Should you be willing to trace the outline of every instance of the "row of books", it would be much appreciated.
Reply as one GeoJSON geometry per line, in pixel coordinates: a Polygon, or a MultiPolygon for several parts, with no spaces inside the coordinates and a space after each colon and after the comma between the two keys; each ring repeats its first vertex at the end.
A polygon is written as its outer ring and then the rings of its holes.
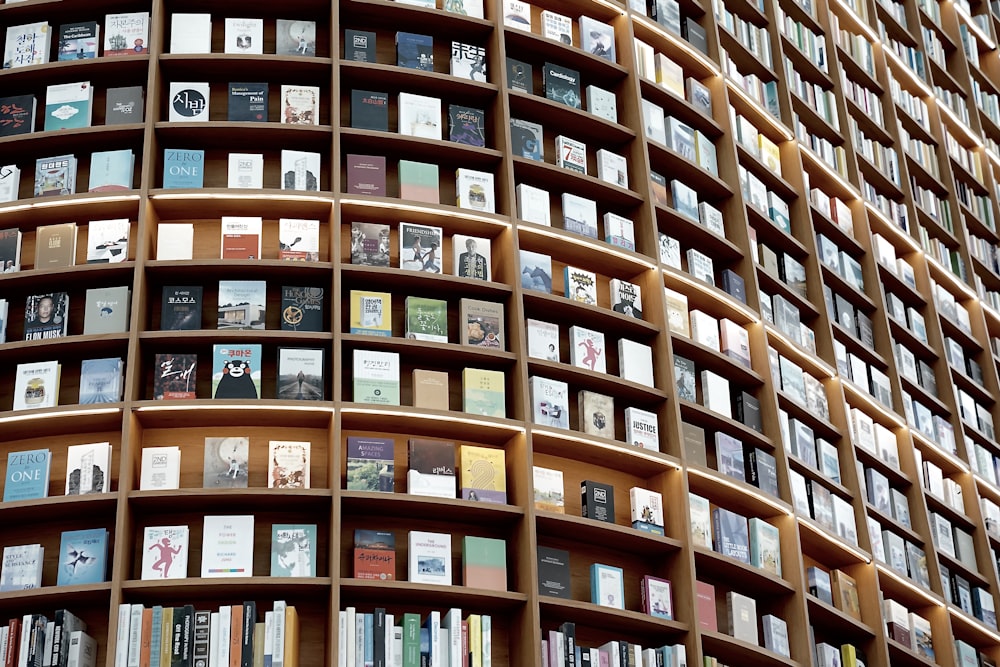
{"type": "MultiPolygon", "coordinates": [[[[518,250],[521,275],[521,284],[524,289],[538,291],[551,294],[553,285],[552,258],[548,254],[522,249],[518,250]]],[[[563,272],[564,294],[568,299],[588,305],[598,305],[598,281],[596,272],[566,265],[563,272]]],[[[611,310],[642,320],[641,299],[641,286],[619,279],[610,279],[609,284],[611,310]]]]}
{"type": "Polygon", "coordinates": [[[216,667],[233,664],[257,665],[264,664],[280,667],[297,667],[299,663],[299,643],[300,621],[296,607],[280,600],[273,603],[271,611],[266,611],[254,601],[220,606],[218,611],[195,609],[194,605],[170,607],[123,603],[118,607],[114,657],[115,667],[140,664],[161,667],[174,664],[186,667],[201,665],[216,667]]]}
{"type": "Polygon", "coordinates": [[[807,584],[809,593],[824,602],[844,612],[858,621],[863,621],[857,581],[844,571],[835,569],[828,571],[820,567],[813,566],[806,569],[807,584]]]}
{"type": "Polygon", "coordinates": [[[738,513],[721,507],[712,508],[710,500],[693,493],[689,493],[692,539],[695,546],[702,546],[780,577],[782,572],[779,528],[757,517],[748,518],[738,513]]]}
{"type": "MultiPolygon", "coordinates": [[[[92,122],[94,89],[90,82],[50,85],[47,89],[43,129],[50,130],[78,127],[89,127],[92,122]]],[[[105,105],[104,124],[108,126],[143,122],[144,115],[144,90],[142,86],[108,87],[105,91],[105,105]]],[[[34,94],[0,96],[0,137],[31,133],[36,131],[38,102],[34,94]]]]}
{"type": "Polygon", "coordinates": [[[5,662],[12,667],[29,667],[33,665],[43,665],[47,667],[96,667],[98,649],[97,640],[87,633],[87,623],[69,610],[59,609],[54,612],[51,622],[46,615],[30,613],[12,618],[0,628],[0,649],[5,657],[5,662]]]}
{"type": "MultiPolygon", "coordinates": [[[[114,150],[91,153],[88,192],[100,192],[129,190],[133,188],[134,156],[132,149],[114,150]]],[[[35,197],[55,196],[75,193],[77,188],[77,177],[78,159],[72,154],[39,158],[35,162],[33,193],[35,197]]],[[[3,189],[0,193],[0,201],[15,201],[19,195],[20,169],[15,165],[4,166],[3,189]]]]}
{"type": "MultiPolygon", "coordinates": [[[[106,580],[109,530],[102,528],[62,531],[58,560],[57,586],[100,583],[106,580]]],[[[17,591],[42,587],[44,548],[41,544],[4,546],[0,571],[0,592],[17,591]]]]}
{"type": "MultiPolygon", "coordinates": [[[[786,658],[790,657],[790,649],[787,622],[776,615],[770,614],[758,617],[757,608],[757,600],[735,591],[727,591],[724,606],[726,628],[725,632],[736,639],[760,646],[762,638],[764,648],[786,658]]],[[[719,623],[717,615],[715,585],[706,582],[696,581],[696,611],[699,625],[702,629],[714,632],[719,632],[719,623]]]]}
{"type": "Polygon", "coordinates": [[[611,667],[625,667],[630,664],[639,667],[653,666],[672,667],[682,667],[687,664],[686,646],[682,644],[664,645],[658,648],[645,648],[641,645],[623,640],[610,640],[597,647],[583,647],[577,641],[575,623],[566,621],[556,629],[543,632],[542,647],[542,667],[562,667],[607,665],[611,667]]]}
{"type": "MultiPolygon", "coordinates": [[[[34,268],[48,270],[67,267],[75,265],[79,226],[74,222],[40,225],[35,230],[35,243],[34,268]]],[[[128,218],[90,221],[87,227],[87,241],[86,260],[87,264],[118,263],[128,260],[128,244],[131,225],[128,218]]],[[[19,229],[10,228],[0,230],[0,265],[3,273],[13,273],[21,270],[22,260],[21,251],[23,235],[19,229]]]]}
{"type": "MultiPolygon", "coordinates": [[[[65,495],[82,495],[108,492],[111,488],[111,445],[108,441],[67,446],[66,453],[65,495]]],[[[8,452],[3,497],[4,502],[48,497],[52,452],[48,449],[8,452]]]]}

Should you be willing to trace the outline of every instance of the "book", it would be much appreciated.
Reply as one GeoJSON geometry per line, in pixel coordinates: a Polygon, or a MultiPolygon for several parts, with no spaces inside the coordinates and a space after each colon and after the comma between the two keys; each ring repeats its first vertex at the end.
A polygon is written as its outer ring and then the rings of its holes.
{"type": "Polygon", "coordinates": [[[275,54],[280,55],[287,55],[307,57],[317,57],[316,21],[280,19],[276,19],[276,33],[275,54]]]}
{"type": "Polygon", "coordinates": [[[447,311],[448,306],[445,300],[422,297],[408,296],[405,301],[406,338],[439,342],[448,342],[447,311]]]}
{"type": "Polygon", "coordinates": [[[532,31],[533,27],[531,7],[529,3],[518,0],[505,0],[502,7],[503,15],[503,22],[505,26],[528,32],[532,31]]]}
{"type": "Polygon", "coordinates": [[[439,182],[439,172],[437,164],[405,160],[400,160],[398,167],[399,195],[401,199],[409,199],[434,204],[440,203],[439,182]]]}
{"type": "Polygon", "coordinates": [[[377,53],[376,49],[377,39],[376,33],[368,31],[346,29],[344,35],[344,56],[345,60],[360,62],[377,62],[377,53]]]}
{"type": "Polygon", "coordinates": [[[513,155],[537,161],[544,161],[544,133],[542,125],[535,122],[511,118],[510,123],[510,130],[513,155]]]}
{"type": "Polygon", "coordinates": [[[191,13],[173,12],[170,16],[171,20],[170,39],[170,53],[179,54],[206,54],[211,53],[212,16],[208,13],[191,13]]]}
{"type": "Polygon", "coordinates": [[[446,410],[450,410],[449,381],[449,374],[445,371],[434,371],[423,369],[414,369],[412,376],[412,402],[414,407],[420,408],[446,410]]]}
{"type": "Polygon", "coordinates": [[[624,571],[619,567],[597,563],[591,565],[591,603],[599,605],[619,609],[625,609],[624,596],[624,571]]]}
{"type": "Polygon", "coordinates": [[[224,47],[224,53],[231,54],[263,54],[264,41],[263,36],[263,20],[258,18],[225,18],[224,47]]]}
{"type": "Polygon", "coordinates": [[[320,122],[320,106],[321,92],[319,86],[286,85],[282,84],[280,88],[280,104],[279,123],[284,124],[318,126],[320,122]]]}
{"type": "Polygon", "coordinates": [[[8,452],[4,483],[3,501],[8,502],[44,498],[48,496],[48,490],[52,455],[49,449],[8,452]]]}
{"type": "Polygon", "coordinates": [[[49,56],[51,40],[51,30],[47,21],[17,25],[7,25],[5,47],[3,62],[3,69],[10,69],[47,63],[49,56]]]}
{"type": "Polygon", "coordinates": [[[227,121],[268,122],[268,84],[264,82],[259,83],[237,82],[230,82],[228,90],[227,121]]]}
{"type": "Polygon", "coordinates": [[[563,168],[586,175],[588,173],[587,168],[586,146],[583,142],[561,135],[555,138],[556,165],[563,168]]]}
{"type": "Polygon", "coordinates": [[[642,319],[641,287],[638,285],[614,278],[610,281],[611,302],[612,310],[628,317],[633,317],[637,319],[642,319]]]}
{"type": "Polygon", "coordinates": [[[463,499],[502,504],[507,503],[505,455],[502,449],[468,445],[461,445],[459,453],[459,469],[460,473],[459,488],[460,495],[463,499]]]}
{"type": "Polygon", "coordinates": [[[289,489],[310,489],[310,463],[311,443],[307,441],[299,441],[273,440],[269,442],[268,457],[268,488],[289,489]]]}
{"type": "MultiPolygon", "coordinates": [[[[263,330],[265,326],[266,300],[266,280],[220,280],[218,287],[218,301],[217,330],[263,330]]],[[[251,236],[251,243],[258,242],[251,236]]]]}
{"type": "Polygon", "coordinates": [[[288,261],[305,261],[312,262],[319,261],[319,249],[320,245],[319,234],[320,222],[314,219],[279,218],[279,242],[278,259],[288,261]]]}
{"type": "Polygon", "coordinates": [[[325,289],[321,287],[299,286],[281,286],[281,329],[287,331],[323,331],[324,317],[323,313],[325,289]]]}
{"type": "Polygon", "coordinates": [[[413,495],[432,496],[450,498],[456,498],[457,480],[455,465],[455,446],[453,442],[418,438],[408,440],[407,492],[413,495]]]}
{"type": "Polygon", "coordinates": [[[659,442],[658,419],[657,414],[633,407],[625,408],[626,442],[638,447],[655,451],[659,451],[659,442]]]}
{"type": "Polygon", "coordinates": [[[282,524],[276,523],[271,525],[271,554],[270,577],[316,577],[317,528],[316,524],[282,524]]]}
{"type": "Polygon", "coordinates": [[[162,185],[164,189],[202,188],[204,180],[204,150],[198,149],[194,150],[165,148],[163,160],[163,180],[162,185]]]}
{"type": "Polygon", "coordinates": [[[496,303],[472,299],[463,298],[460,302],[460,316],[459,331],[461,344],[505,350],[504,314],[504,307],[502,303],[496,303]]]}
{"type": "Polygon", "coordinates": [[[504,372],[470,368],[466,368],[463,372],[463,411],[477,415],[506,418],[505,379],[504,372]]]}
{"type": "Polygon", "coordinates": [[[491,172],[487,172],[463,168],[458,168],[456,172],[456,202],[459,208],[489,213],[495,213],[495,193],[494,176],[491,172]]]}
{"type": "Polygon", "coordinates": [[[390,228],[388,224],[360,222],[352,222],[351,229],[351,264],[389,267],[390,251],[390,228]]]}
{"type": "Polygon", "coordinates": [[[55,292],[53,293],[29,296],[26,300],[24,322],[24,340],[46,340],[66,336],[69,313],[69,295],[65,292],[55,292]]]}
{"type": "Polygon", "coordinates": [[[585,390],[578,393],[578,412],[581,432],[613,440],[615,436],[614,401],[613,397],[585,390]]]}
{"type": "Polygon", "coordinates": [[[347,440],[347,490],[357,490],[390,492],[394,491],[394,441],[390,439],[369,437],[349,436],[347,440]]]}
{"type": "Polygon", "coordinates": [[[562,193],[563,228],[568,231],[592,238],[598,238],[598,226],[597,205],[596,201],[568,193],[562,193]]]}
{"type": "Polygon", "coordinates": [[[781,578],[782,575],[780,545],[780,537],[778,528],[757,517],[752,517],[749,521],[750,547],[750,563],[781,578]]]}
{"type": "Polygon", "coordinates": [[[566,429],[569,428],[568,386],[565,382],[534,376],[529,379],[529,390],[532,407],[532,418],[535,424],[566,429]]]}
{"type": "Polygon", "coordinates": [[[433,36],[402,31],[397,31],[396,36],[397,66],[402,67],[427,71],[434,71],[433,54],[433,36]]]}
{"type": "Polygon", "coordinates": [[[76,82],[72,83],[55,84],[47,86],[44,122],[43,127],[44,131],[82,128],[89,127],[91,123],[93,100],[93,88],[89,82],[76,82]]]}
{"type": "MultiPolygon", "coordinates": [[[[87,263],[119,263],[128,260],[128,248],[131,223],[126,217],[122,219],[100,220],[90,221],[87,227],[87,263]]],[[[2,232],[0,232],[0,245],[2,242],[2,232]]],[[[0,250],[0,257],[2,257],[2,250],[0,250]]]]}
{"type": "Polygon", "coordinates": [[[539,291],[546,293],[552,293],[552,276],[551,257],[548,255],[519,248],[519,261],[521,274],[521,284],[523,289],[539,291]]]}
{"type": "Polygon", "coordinates": [[[618,342],[619,376],[623,379],[649,387],[654,387],[653,363],[652,348],[648,345],[622,338],[618,342]]]}
{"type": "Polygon", "coordinates": [[[44,547],[39,544],[28,544],[30,545],[5,546],[2,555],[2,565],[0,565],[0,592],[6,592],[32,589],[41,587],[44,547]]]}
{"type": "Polygon", "coordinates": [[[387,337],[392,336],[391,321],[391,293],[385,292],[372,292],[357,290],[350,290],[350,333],[387,337]]]}
{"type": "Polygon", "coordinates": [[[73,266],[76,262],[76,256],[78,229],[76,223],[61,223],[50,225],[43,225],[36,228],[35,259],[34,266],[36,270],[49,270],[73,266]]]}
{"type": "Polygon", "coordinates": [[[547,38],[569,45],[573,45],[573,37],[572,22],[569,17],[550,10],[541,11],[542,35],[547,38]]]}
{"type": "Polygon", "coordinates": [[[153,396],[154,400],[168,400],[197,398],[197,355],[192,354],[159,353],[155,355],[153,396]]]}
{"type": "Polygon", "coordinates": [[[398,101],[398,134],[421,138],[441,140],[443,135],[441,98],[402,92],[400,91],[398,101]]]}
{"type": "Polygon", "coordinates": [[[486,67],[486,51],[484,46],[452,41],[451,46],[450,72],[452,76],[467,80],[483,82],[487,82],[486,67]]]}
{"type": "MultiPolygon", "coordinates": [[[[348,154],[346,158],[347,172],[347,192],[353,194],[380,196],[386,196],[386,158],[382,156],[348,154]]],[[[353,255],[353,236],[352,238],[352,257],[353,255]]],[[[372,224],[370,223],[351,223],[355,224],[372,224]]]]}
{"type": "Polygon", "coordinates": [[[391,581],[396,579],[395,570],[395,535],[390,531],[363,529],[354,529],[353,576],[357,579],[391,581]]]}
{"type": "Polygon", "coordinates": [[[564,272],[564,282],[565,296],[570,300],[589,305],[597,305],[597,278],[595,273],[566,265],[564,272]]]}
{"type": "Polygon", "coordinates": [[[128,331],[131,295],[129,287],[120,287],[93,288],[86,291],[86,302],[83,331],[84,335],[123,333],[128,331]]]}
{"type": "Polygon", "coordinates": [[[545,546],[538,546],[536,555],[538,567],[538,591],[540,595],[566,599],[572,599],[571,588],[570,553],[564,550],[545,546]]]}
{"type": "Polygon", "coordinates": [[[35,128],[36,106],[36,99],[34,95],[22,94],[23,95],[6,96],[0,97],[0,137],[19,135],[33,132],[35,128]]]}
{"type": "Polygon", "coordinates": [[[629,491],[631,514],[631,525],[635,529],[656,534],[664,534],[664,520],[663,499],[661,493],[638,487],[632,487],[629,491]]]}
{"type": "Polygon", "coordinates": [[[612,62],[616,62],[614,31],[612,26],[584,15],[579,17],[579,32],[581,39],[581,48],[588,53],[612,62]]]}
{"type": "MultiPolygon", "coordinates": [[[[21,177],[20,169],[14,165],[2,165],[0,168],[0,203],[11,202],[16,201],[19,196],[21,177]]],[[[10,260],[4,260],[0,266],[0,270],[5,271],[12,266],[7,262],[10,260]]],[[[0,116],[2,113],[2,101],[0,101],[0,116]]],[[[0,117],[0,128],[1,130],[3,121],[0,117]]]]}
{"type": "Polygon", "coordinates": [[[288,190],[318,191],[321,174],[321,157],[319,153],[307,151],[281,150],[281,189],[288,190]]]}
{"type": "Polygon", "coordinates": [[[209,120],[210,103],[210,90],[208,82],[169,82],[169,110],[168,121],[173,122],[200,122],[209,120]]]}
{"type": "Polygon", "coordinates": [[[261,344],[243,343],[241,344],[213,344],[212,397],[216,399],[256,399],[261,397],[261,344]]]}
{"type": "Polygon", "coordinates": [[[249,473],[249,438],[242,436],[230,436],[226,437],[205,437],[204,446],[203,488],[247,488],[249,473]]]}
{"type": "Polygon", "coordinates": [[[526,321],[528,338],[528,355],[535,358],[559,362],[560,356],[559,325],[528,318],[526,321]]]}
{"type": "Polygon", "coordinates": [[[561,470],[550,469],[539,466],[533,466],[533,491],[534,505],[537,510],[561,513],[565,513],[563,475],[561,470]]]}
{"type": "Polygon", "coordinates": [[[400,269],[436,273],[441,273],[442,228],[438,227],[412,223],[401,222],[399,226],[399,259],[400,269]]]}
{"type": "Polygon", "coordinates": [[[108,530],[104,528],[63,531],[61,537],[57,578],[57,586],[101,583],[106,580],[107,570],[108,530]]]}
{"type": "Polygon", "coordinates": [[[132,12],[128,13],[107,14],[105,18],[103,50],[103,57],[126,56],[139,56],[148,54],[149,34],[149,12],[132,12]]]}
{"type": "Polygon", "coordinates": [[[180,286],[164,285],[162,293],[160,319],[160,330],[196,330],[201,328],[202,318],[203,290],[202,286],[180,286]]]}
{"type": "Polygon", "coordinates": [[[714,532],[714,538],[715,550],[722,554],[748,564],[750,563],[750,549],[747,518],[737,513],[723,508],[717,508],[712,511],[712,524],[714,532]]]}
{"type": "Polygon", "coordinates": [[[585,518],[611,523],[615,523],[614,486],[590,480],[584,480],[580,482],[581,515],[585,518]]]}
{"type": "Polygon", "coordinates": [[[353,402],[387,405],[399,405],[399,353],[362,350],[354,350],[353,359],[353,402]]]}
{"type": "Polygon", "coordinates": [[[160,446],[158,447],[143,447],[141,455],[141,464],[139,490],[156,490],[179,489],[181,451],[178,446],[160,446]]]}
{"type": "Polygon", "coordinates": [[[201,577],[208,578],[250,577],[253,573],[253,555],[254,515],[206,515],[204,519],[204,526],[201,553],[201,577]]]}
{"type": "Polygon", "coordinates": [[[627,161],[625,157],[602,148],[597,151],[597,157],[598,177],[604,181],[623,188],[628,188],[628,174],[627,161]]]}
{"type": "Polygon", "coordinates": [[[228,157],[228,177],[227,184],[229,188],[258,189],[263,188],[264,155],[259,153],[230,153],[228,157]]]}
{"type": "Polygon", "coordinates": [[[607,372],[604,336],[601,332],[594,331],[580,326],[573,326],[569,328],[570,352],[570,363],[575,366],[603,373],[607,372]]]}
{"type": "Polygon", "coordinates": [[[83,495],[97,493],[107,493],[110,489],[111,444],[107,442],[78,445],[71,445],[67,448],[66,477],[65,495],[83,495]]]}
{"type": "Polygon", "coordinates": [[[503,591],[507,589],[506,542],[500,539],[468,535],[463,538],[462,551],[462,568],[463,574],[462,581],[464,586],[472,588],[503,591]]]}
{"type": "Polygon", "coordinates": [[[142,86],[125,86],[108,88],[105,97],[105,125],[130,124],[143,122],[144,112],[144,90],[142,86]]]}
{"type": "Polygon", "coordinates": [[[614,123],[618,123],[617,100],[615,93],[593,85],[588,85],[585,90],[587,110],[592,114],[605,119],[614,123]]]}
{"type": "Polygon", "coordinates": [[[408,531],[408,581],[415,583],[446,585],[452,585],[451,542],[451,535],[447,533],[438,533],[422,531],[408,531]]]}
{"type": "Polygon", "coordinates": [[[642,600],[642,612],[657,618],[672,619],[672,602],[671,581],[649,575],[644,575],[641,582],[642,600]]]}
{"type": "Polygon", "coordinates": [[[351,90],[351,128],[362,129],[388,131],[388,118],[389,102],[387,93],[362,90],[351,90]]]}
{"type": "Polygon", "coordinates": [[[565,104],[573,108],[581,108],[581,102],[580,73],[576,70],[560,66],[546,61],[543,68],[543,84],[546,98],[565,104]]]}
{"type": "Polygon", "coordinates": [[[324,353],[322,349],[280,347],[278,351],[276,398],[287,400],[324,400],[325,391],[324,372],[324,353]]]}
{"type": "Polygon", "coordinates": [[[726,601],[728,624],[728,633],[735,638],[755,645],[759,645],[757,622],[756,601],[752,598],[730,590],[726,596],[726,601]]]}
{"type": "Polygon", "coordinates": [[[57,156],[37,159],[35,163],[35,179],[33,192],[35,197],[54,196],[73,194],[76,188],[77,158],[72,155],[57,156]]]}

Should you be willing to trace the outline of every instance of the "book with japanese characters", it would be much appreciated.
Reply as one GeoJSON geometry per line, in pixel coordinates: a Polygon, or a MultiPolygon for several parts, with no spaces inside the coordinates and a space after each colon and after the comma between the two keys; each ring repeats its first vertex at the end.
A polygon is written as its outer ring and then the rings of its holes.
{"type": "Polygon", "coordinates": [[[257,343],[231,343],[213,345],[212,397],[216,399],[257,399],[261,397],[262,358],[261,345],[257,343]]]}

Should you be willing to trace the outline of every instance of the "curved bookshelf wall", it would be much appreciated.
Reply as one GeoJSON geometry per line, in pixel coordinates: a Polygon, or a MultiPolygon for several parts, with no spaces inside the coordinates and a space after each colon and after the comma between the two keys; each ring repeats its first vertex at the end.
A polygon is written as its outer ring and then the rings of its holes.
{"type": "Polygon", "coordinates": [[[97,664],[126,667],[116,655],[120,605],[216,607],[254,600],[262,621],[276,599],[297,607],[301,623],[298,660],[306,667],[348,663],[347,614],[448,612],[491,618],[491,665],[556,665],[562,632],[587,649],[685,647],[687,664],[823,665],[838,654],[845,664],[962,666],[1000,662],[996,608],[1000,594],[1000,448],[993,423],[1000,415],[1000,241],[996,179],[1000,166],[1000,8],[983,0],[775,0],[487,1],[480,17],[433,6],[378,0],[249,2],[8,0],[0,6],[0,31],[47,21],[52,38],[44,62],[0,70],[0,197],[19,169],[10,200],[0,204],[0,230],[20,230],[20,270],[0,275],[6,342],[0,345],[0,467],[11,454],[46,448],[52,453],[46,497],[0,502],[0,547],[39,543],[45,548],[40,587],[0,593],[0,620],[71,609],[97,641],[97,664]],[[437,439],[502,454],[506,503],[409,494],[407,443],[437,439]],[[107,14],[147,13],[146,53],[60,60],[60,25],[95,21],[108,36],[107,14]],[[204,516],[253,514],[253,571],[239,578],[200,578],[204,516]],[[63,530],[108,529],[107,575],[102,583],[59,586],[63,530]],[[144,528],[189,525],[187,578],[143,580],[144,528]],[[315,524],[314,577],[270,577],[272,525],[315,524]],[[350,438],[392,439],[394,492],[347,487],[350,438]],[[246,488],[203,488],[204,439],[234,436],[249,441],[246,488]],[[409,531],[444,533],[451,538],[451,585],[408,580],[409,531]],[[507,582],[501,591],[465,585],[462,541],[469,536],[503,540],[507,582]],[[69,446],[110,442],[107,493],[65,495],[69,446]],[[259,398],[213,398],[219,346],[256,351],[259,398]],[[356,529],[391,531],[396,541],[395,576],[388,581],[354,578],[354,542],[356,529]],[[265,311],[248,330],[223,329],[220,282],[263,281],[265,311]],[[309,442],[309,488],[269,489],[269,442],[309,442]],[[397,404],[379,404],[354,382],[357,354],[391,354],[399,372],[397,404]],[[90,123],[51,130],[50,87],[79,82],[92,88],[90,123]],[[24,406],[14,368],[58,361],[61,379],[50,407],[24,406]],[[93,290],[127,287],[130,315],[118,333],[94,333],[93,290]],[[141,489],[143,450],[179,447],[178,489],[141,489]],[[35,163],[66,154],[78,159],[74,192],[35,195],[35,163]],[[186,397],[159,401],[162,355],[189,355],[200,367],[186,397]],[[89,359],[121,359],[122,392],[81,404],[89,359]],[[504,390],[493,415],[467,413],[466,369],[491,371],[504,390]],[[29,341],[39,295],[65,292],[65,335],[29,341]],[[663,535],[632,528],[629,490],[636,487],[662,494],[663,535]],[[184,330],[168,323],[166,295],[178,286],[201,288],[200,326],[184,330]],[[436,341],[415,338],[407,300],[440,299],[447,316],[436,341]],[[87,191],[103,175],[95,153],[122,150],[135,156],[123,189],[87,191]],[[230,259],[224,217],[259,219],[260,250],[230,259]],[[501,307],[499,346],[463,344],[489,335],[463,314],[472,299],[501,307]],[[595,482],[612,486],[613,522],[584,518],[578,487],[595,482]],[[620,567],[622,606],[613,609],[592,598],[592,565],[620,567]],[[207,86],[207,114],[194,123],[173,116],[176,84],[207,86]],[[234,121],[233,82],[265,84],[264,116],[234,121]],[[383,337],[356,321],[357,291],[388,294],[383,337]],[[316,221],[309,261],[286,261],[287,219],[316,221]],[[104,220],[120,220],[124,262],[90,263],[104,220]],[[311,293],[322,314],[308,330],[286,324],[288,289],[311,293]],[[234,15],[258,22],[263,53],[236,53],[225,25],[234,15]],[[310,349],[321,371],[296,382],[280,379],[282,353],[310,349]],[[74,258],[46,265],[52,225],[77,223],[74,258]],[[671,582],[671,617],[643,612],[646,576],[671,582]],[[535,503],[537,469],[559,471],[564,511],[535,503]],[[475,238],[488,280],[460,277],[461,236],[475,238]],[[196,32],[191,13],[211,16],[204,53],[188,53],[177,44],[196,32]],[[174,181],[175,152],[199,151],[197,182],[174,181]],[[127,87],[142,88],[141,113],[122,119],[111,103],[127,87]],[[771,551],[728,545],[732,531],[779,536],[771,551]],[[287,44],[278,29],[287,19],[314,25],[316,41],[287,44]],[[27,132],[10,125],[12,96],[34,96],[27,132]],[[656,447],[639,447],[635,410],[657,421],[656,447]],[[730,607],[748,599],[757,605],[749,624],[728,624],[730,607]],[[407,62],[403,30],[426,38],[422,60],[407,62]],[[566,559],[555,591],[539,550],[566,559]],[[315,109],[290,109],[288,86],[315,96],[315,109]],[[429,249],[411,239],[418,226],[441,228],[429,249]],[[437,371],[437,403],[413,374],[437,371]],[[179,259],[169,235],[180,227],[192,234],[179,259]],[[239,153],[263,162],[244,184],[239,153]],[[412,119],[413,95],[432,103],[427,118],[412,119]],[[640,295],[630,311],[618,299],[630,286],[640,295]],[[562,394],[538,396],[543,378],[562,394]],[[467,57],[476,75],[455,74],[467,57]],[[584,359],[587,341],[602,351],[584,359]]]}

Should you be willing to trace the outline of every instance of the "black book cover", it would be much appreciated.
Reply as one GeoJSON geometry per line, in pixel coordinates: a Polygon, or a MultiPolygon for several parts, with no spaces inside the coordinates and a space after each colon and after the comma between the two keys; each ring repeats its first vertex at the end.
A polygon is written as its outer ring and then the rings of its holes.
{"type": "Polygon", "coordinates": [[[746,475],[747,480],[762,491],[778,497],[778,490],[776,460],[772,455],[757,448],[748,447],[744,458],[746,475]]]}
{"type": "Polygon", "coordinates": [[[721,272],[723,290],[728,294],[743,303],[746,303],[746,296],[745,283],[742,277],[730,269],[726,269],[721,272]]]}
{"type": "Polygon", "coordinates": [[[576,667],[576,646],[575,623],[567,621],[560,625],[559,630],[564,635],[566,643],[565,660],[564,667],[576,667]]]}
{"type": "Polygon", "coordinates": [[[281,311],[281,329],[287,331],[307,331],[318,332],[323,330],[324,289],[319,287],[283,286],[281,292],[282,296],[281,311]]]}
{"type": "Polygon", "coordinates": [[[523,92],[533,95],[533,72],[532,65],[525,62],[508,57],[506,60],[508,88],[523,92]]]}
{"type": "Polygon", "coordinates": [[[373,663],[374,667],[385,667],[386,663],[385,646],[386,620],[386,608],[375,608],[373,616],[373,663]]]}
{"type": "Polygon", "coordinates": [[[35,99],[33,95],[20,95],[16,96],[0,97],[0,137],[18,135],[33,132],[34,128],[35,99]]]}
{"type": "Polygon", "coordinates": [[[257,621],[257,609],[256,602],[252,601],[245,601],[243,604],[243,625],[241,667],[253,667],[254,661],[254,635],[255,625],[257,621]]]}
{"type": "Polygon", "coordinates": [[[708,55],[707,35],[705,30],[694,18],[688,17],[682,22],[682,28],[683,38],[702,53],[708,55]]]}
{"type": "Polygon", "coordinates": [[[143,122],[144,100],[144,91],[142,86],[129,86],[125,87],[108,88],[106,97],[105,125],[137,123],[143,122]]]}
{"type": "Polygon", "coordinates": [[[364,129],[384,131],[388,131],[388,117],[389,105],[387,93],[358,90],[352,90],[351,113],[351,127],[357,129],[364,129]]]}
{"type": "Polygon", "coordinates": [[[538,579],[539,594],[558,598],[571,599],[571,576],[569,562],[570,555],[568,551],[547,547],[539,546],[537,551],[538,579]]]}
{"type": "Polygon", "coordinates": [[[344,56],[345,60],[360,62],[376,62],[376,33],[367,31],[346,29],[345,32],[345,51],[344,56]]]}
{"type": "Polygon", "coordinates": [[[210,645],[211,611],[205,610],[195,611],[193,651],[193,663],[194,667],[208,667],[210,656],[210,645]]]}
{"type": "Polygon", "coordinates": [[[762,421],[759,401],[747,392],[743,391],[735,396],[735,413],[737,420],[746,426],[762,433],[762,421]]]}
{"type": "Polygon", "coordinates": [[[197,330],[201,328],[202,316],[203,290],[202,286],[163,286],[160,330],[197,330]]]}
{"type": "Polygon", "coordinates": [[[584,479],[581,483],[581,508],[583,517],[615,524],[614,490],[613,486],[584,479]]]}
{"type": "Polygon", "coordinates": [[[267,122],[268,118],[268,83],[254,83],[232,82],[229,84],[228,103],[228,120],[233,121],[267,122]]]}
{"type": "Polygon", "coordinates": [[[544,66],[543,75],[546,98],[562,103],[574,108],[581,108],[580,75],[578,71],[546,62],[544,66]]]}
{"type": "Polygon", "coordinates": [[[194,609],[192,605],[187,605],[180,607],[175,607],[173,612],[172,621],[173,627],[171,641],[171,667],[192,667],[192,649],[194,614],[194,609]]]}
{"type": "Polygon", "coordinates": [[[485,125],[485,111],[465,106],[450,104],[449,111],[450,140],[457,143],[480,147],[485,147],[484,129],[485,125]]]}

